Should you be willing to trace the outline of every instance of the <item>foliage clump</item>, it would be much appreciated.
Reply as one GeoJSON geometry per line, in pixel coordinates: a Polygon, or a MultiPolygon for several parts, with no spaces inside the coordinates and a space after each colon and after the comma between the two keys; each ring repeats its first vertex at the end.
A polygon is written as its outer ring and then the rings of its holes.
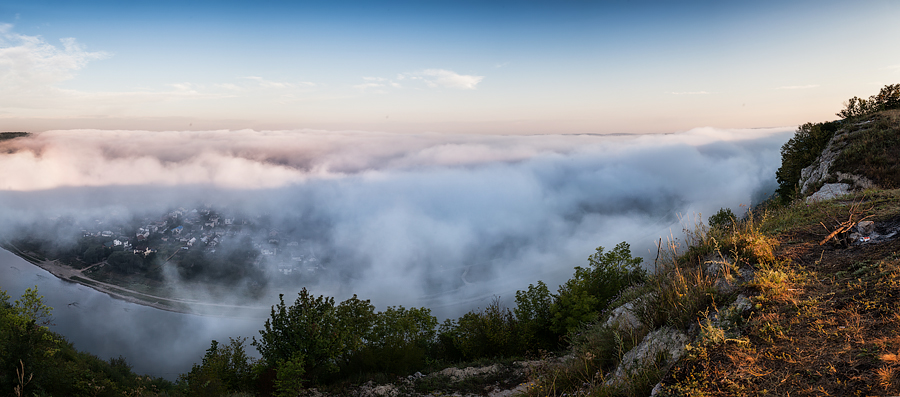
{"type": "Polygon", "coordinates": [[[737,219],[733,212],[732,212],[730,208],[721,208],[717,213],[713,215],[708,218],[708,223],[711,229],[716,229],[729,230],[733,225],[737,219]]]}
{"type": "Polygon", "coordinates": [[[122,356],[105,361],[93,355],[78,351],[61,336],[49,330],[48,326],[52,324],[52,308],[45,305],[36,288],[27,288],[21,298],[11,302],[11,297],[4,291],[0,289],[0,390],[13,391],[19,395],[55,396],[76,395],[105,396],[138,395],[146,391],[161,391],[172,390],[173,385],[165,380],[139,376],[133,373],[130,366],[122,356]]]}
{"type": "Polygon", "coordinates": [[[210,347],[206,352],[200,364],[195,364],[189,372],[180,376],[178,381],[187,387],[186,394],[194,396],[206,396],[221,395],[232,391],[250,392],[254,385],[253,362],[246,353],[244,343],[247,338],[230,338],[230,344],[220,346],[219,342],[213,340],[210,347]]]}
{"type": "Polygon", "coordinates": [[[845,103],[845,108],[836,114],[843,119],[856,118],[868,115],[885,110],[896,109],[900,109],[900,84],[892,84],[883,87],[878,94],[870,96],[869,99],[863,99],[855,96],[845,103]]]}

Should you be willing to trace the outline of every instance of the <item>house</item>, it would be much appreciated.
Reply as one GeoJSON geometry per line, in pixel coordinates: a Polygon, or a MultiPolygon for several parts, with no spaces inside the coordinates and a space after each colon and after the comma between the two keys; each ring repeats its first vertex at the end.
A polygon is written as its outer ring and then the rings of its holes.
{"type": "Polygon", "coordinates": [[[282,273],[286,275],[287,275],[291,274],[294,269],[293,265],[287,262],[279,262],[277,266],[277,270],[282,273]]]}

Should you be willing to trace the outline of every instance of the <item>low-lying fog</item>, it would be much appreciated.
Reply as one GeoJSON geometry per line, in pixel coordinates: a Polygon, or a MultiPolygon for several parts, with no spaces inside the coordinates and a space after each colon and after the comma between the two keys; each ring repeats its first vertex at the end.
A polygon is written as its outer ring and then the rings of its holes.
{"type": "MultiPolygon", "coordinates": [[[[611,247],[624,240],[652,266],[657,238],[681,232],[678,216],[710,215],[725,206],[742,215],[740,206],[758,203],[774,191],[780,146],[793,134],[793,128],[734,130],[701,128],[675,134],[628,136],[560,135],[514,136],[302,131],[241,131],[163,132],[77,130],[48,132],[0,142],[0,235],[37,220],[64,216],[87,222],[100,217],[163,214],[175,208],[209,205],[250,214],[265,214],[280,230],[294,228],[314,237],[331,259],[322,275],[287,286],[275,279],[283,276],[279,271],[265,271],[273,279],[257,303],[242,296],[229,296],[233,303],[268,306],[283,292],[290,302],[301,287],[342,300],[356,294],[382,309],[388,305],[427,306],[440,318],[456,317],[499,296],[505,300],[540,279],[553,286],[566,280],[597,246],[611,247]]],[[[46,230],[48,236],[65,242],[77,237],[46,230]]]]}

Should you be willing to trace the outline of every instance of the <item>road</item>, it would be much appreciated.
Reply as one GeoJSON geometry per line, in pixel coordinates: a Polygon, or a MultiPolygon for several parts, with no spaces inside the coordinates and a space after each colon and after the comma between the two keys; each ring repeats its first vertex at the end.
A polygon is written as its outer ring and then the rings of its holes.
{"type": "Polygon", "coordinates": [[[57,260],[39,259],[36,254],[22,251],[8,242],[4,244],[9,251],[31,263],[49,272],[58,278],[67,281],[80,284],[106,294],[114,298],[163,310],[182,313],[215,316],[266,318],[269,314],[270,307],[236,305],[205,302],[193,299],[163,297],[137,291],[120,286],[95,280],[84,274],[87,270],[104,265],[105,262],[96,263],[83,269],[76,269],[61,263],[57,260]]]}

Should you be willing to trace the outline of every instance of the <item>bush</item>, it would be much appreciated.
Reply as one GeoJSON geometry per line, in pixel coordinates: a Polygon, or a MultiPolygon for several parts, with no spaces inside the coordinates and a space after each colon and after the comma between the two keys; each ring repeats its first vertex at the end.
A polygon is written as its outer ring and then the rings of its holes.
{"type": "Polygon", "coordinates": [[[721,208],[717,213],[712,216],[708,217],[708,223],[710,228],[714,229],[727,230],[731,228],[735,221],[737,219],[732,211],[728,208],[721,208]]]}
{"type": "Polygon", "coordinates": [[[454,347],[461,355],[463,359],[470,360],[513,356],[522,354],[522,348],[518,323],[515,316],[510,309],[502,307],[498,298],[482,310],[473,310],[463,315],[455,323],[446,321],[440,333],[451,340],[454,347]]]}
{"type": "Polygon", "coordinates": [[[516,291],[516,306],[514,313],[519,323],[524,352],[537,353],[542,350],[549,351],[559,349],[561,334],[551,331],[553,296],[544,282],[538,280],[537,285],[530,285],[526,291],[516,291]]]}
{"type": "Polygon", "coordinates": [[[628,243],[622,242],[609,252],[604,252],[604,247],[598,247],[595,253],[588,258],[590,266],[586,268],[576,267],[574,276],[559,288],[559,292],[551,311],[553,315],[551,329],[558,334],[564,334],[575,330],[582,324],[594,320],[607,306],[610,301],[628,286],[642,282],[646,279],[646,273],[640,266],[643,259],[639,257],[633,258],[628,243]]]}
{"type": "Polygon", "coordinates": [[[294,355],[288,360],[282,360],[277,363],[277,373],[275,383],[276,397],[294,397],[300,394],[303,389],[303,376],[305,373],[305,356],[300,352],[294,352],[294,355]]]}
{"type": "Polygon", "coordinates": [[[279,304],[272,307],[270,318],[264,323],[264,330],[260,330],[261,339],[253,338],[252,345],[256,347],[265,362],[271,367],[276,367],[280,363],[298,359],[297,353],[301,354],[306,375],[315,381],[338,370],[337,361],[345,351],[347,336],[345,330],[340,328],[333,298],[321,296],[315,298],[303,287],[292,307],[287,307],[284,302],[283,295],[279,295],[279,304]]]}
{"type": "Polygon", "coordinates": [[[215,396],[238,392],[249,392],[252,387],[253,378],[252,369],[253,364],[245,352],[244,345],[246,338],[229,338],[231,343],[220,347],[218,342],[213,340],[210,347],[206,352],[200,365],[195,364],[189,373],[180,376],[179,381],[187,386],[189,395],[202,396],[215,396]]]}
{"type": "Polygon", "coordinates": [[[62,337],[46,328],[51,324],[50,314],[52,309],[43,303],[43,297],[38,294],[36,289],[28,288],[19,300],[11,302],[8,294],[0,288],[0,390],[10,391],[14,390],[20,395],[46,395],[57,396],[80,395],[107,396],[136,395],[137,392],[150,388],[160,392],[171,387],[171,383],[161,379],[142,378],[134,374],[124,358],[120,357],[104,361],[93,355],[78,351],[62,337]],[[17,372],[24,377],[20,380],[17,376],[17,372]]]}
{"type": "Polygon", "coordinates": [[[362,349],[348,358],[347,363],[344,368],[345,372],[379,371],[393,373],[409,373],[421,368],[425,365],[426,353],[433,342],[438,321],[427,308],[412,308],[408,309],[401,307],[388,307],[385,311],[375,314],[369,328],[364,331],[366,336],[366,344],[362,349]]]}
{"type": "Polygon", "coordinates": [[[900,108],[900,84],[885,85],[878,94],[870,96],[868,100],[859,98],[855,96],[846,103],[844,109],[835,114],[843,119],[859,117],[871,114],[880,111],[900,108]]]}

